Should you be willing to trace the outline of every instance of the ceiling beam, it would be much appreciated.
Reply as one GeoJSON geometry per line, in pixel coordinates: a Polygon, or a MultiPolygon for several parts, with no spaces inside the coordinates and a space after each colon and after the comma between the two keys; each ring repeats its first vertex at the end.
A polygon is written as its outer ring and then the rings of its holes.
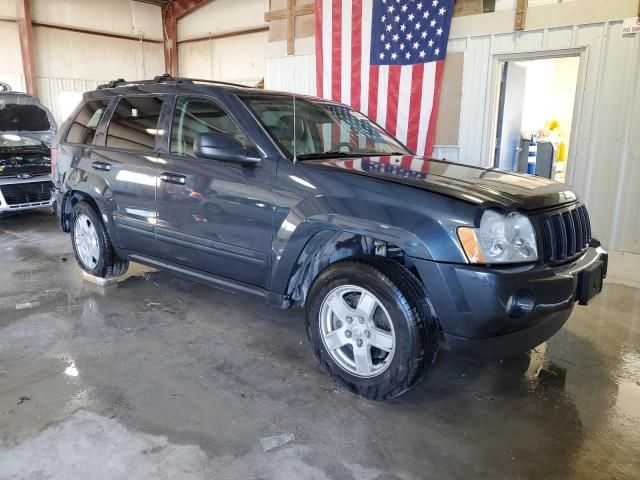
{"type": "Polygon", "coordinates": [[[192,12],[211,0],[170,0],[162,6],[163,38],[165,66],[165,71],[173,76],[179,76],[179,69],[177,39],[177,21],[182,17],[192,12]]]}
{"type": "Polygon", "coordinates": [[[37,96],[38,92],[37,90],[36,67],[34,49],[33,33],[31,13],[31,4],[30,0],[16,0],[17,11],[18,15],[17,24],[18,22],[20,40],[22,61],[26,88],[28,93],[37,96]]]}

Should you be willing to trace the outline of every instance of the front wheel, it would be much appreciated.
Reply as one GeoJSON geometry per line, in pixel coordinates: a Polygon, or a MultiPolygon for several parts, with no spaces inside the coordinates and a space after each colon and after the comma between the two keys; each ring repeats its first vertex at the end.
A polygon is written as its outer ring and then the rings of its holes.
{"type": "Polygon", "coordinates": [[[428,371],[435,360],[438,349],[438,323],[424,287],[410,271],[395,261],[382,257],[368,257],[363,259],[342,261],[328,267],[314,281],[309,291],[306,304],[306,325],[310,343],[319,362],[334,380],[354,393],[370,399],[379,400],[393,398],[413,388],[428,371]]]}
{"type": "Polygon", "coordinates": [[[84,271],[96,277],[103,278],[111,278],[123,275],[128,270],[128,262],[118,256],[112,245],[107,231],[101,219],[92,206],[84,202],[77,202],[73,208],[73,219],[71,223],[71,235],[74,252],[77,262],[84,271]]]}

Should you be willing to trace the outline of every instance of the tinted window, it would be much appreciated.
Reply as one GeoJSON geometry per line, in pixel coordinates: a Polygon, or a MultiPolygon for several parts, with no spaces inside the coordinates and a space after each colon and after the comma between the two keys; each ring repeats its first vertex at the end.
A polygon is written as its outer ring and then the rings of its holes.
{"type": "Polygon", "coordinates": [[[110,100],[105,99],[91,101],[86,103],[73,121],[67,134],[66,141],[71,143],[86,144],[91,144],[93,140],[97,127],[106,109],[109,104],[110,100]]]}
{"type": "Polygon", "coordinates": [[[230,116],[220,107],[213,102],[201,99],[180,97],[177,103],[171,131],[171,153],[190,156],[194,156],[193,151],[194,138],[201,133],[212,132],[221,132],[231,134],[244,144],[248,144],[247,138],[230,116]]]}
{"type": "Polygon", "coordinates": [[[106,142],[107,147],[121,148],[132,150],[154,150],[158,123],[163,100],[162,97],[128,97],[120,99],[112,116],[109,124],[106,142]]]}
{"type": "Polygon", "coordinates": [[[0,130],[5,131],[46,131],[51,128],[49,122],[46,111],[35,105],[9,104],[2,104],[0,107],[0,130]]]}

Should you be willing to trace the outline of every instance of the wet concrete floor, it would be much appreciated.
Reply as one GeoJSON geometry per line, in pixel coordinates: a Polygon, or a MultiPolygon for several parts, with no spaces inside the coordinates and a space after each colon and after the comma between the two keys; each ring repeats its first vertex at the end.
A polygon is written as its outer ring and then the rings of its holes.
{"type": "Polygon", "coordinates": [[[637,256],[615,257],[603,294],[588,307],[578,307],[563,330],[529,354],[499,362],[473,362],[442,351],[431,376],[412,392],[391,402],[372,403],[339,389],[319,369],[306,341],[301,310],[280,311],[249,296],[229,294],[167,274],[132,266],[126,279],[107,289],[85,281],[74,260],[68,236],[59,232],[51,215],[33,213],[0,219],[0,478],[113,479],[155,478],[222,479],[640,479],[640,283],[614,269],[640,261],[637,256]]]}

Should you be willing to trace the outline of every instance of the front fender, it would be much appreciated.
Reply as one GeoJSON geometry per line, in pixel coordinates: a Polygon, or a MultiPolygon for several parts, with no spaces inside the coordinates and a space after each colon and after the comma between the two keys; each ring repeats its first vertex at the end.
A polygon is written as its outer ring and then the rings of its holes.
{"type": "Polygon", "coordinates": [[[401,248],[406,255],[427,260],[442,259],[443,251],[449,252],[445,260],[465,262],[464,255],[438,221],[406,208],[395,213],[396,206],[368,204],[365,208],[372,219],[354,215],[352,199],[340,200],[335,198],[313,197],[291,209],[277,228],[274,238],[272,253],[272,272],[270,282],[270,290],[282,294],[286,291],[288,282],[300,256],[313,237],[320,232],[327,231],[343,232],[383,241],[401,248]],[[412,230],[384,222],[382,217],[400,219],[414,226],[412,230]],[[348,200],[351,204],[348,208],[353,212],[345,212],[336,207],[349,205],[348,200]],[[431,238],[434,242],[423,241],[422,238],[431,238]],[[435,255],[431,245],[437,246],[435,255]],[[375,212],[383,212],[377,216],[375,212]]]}

